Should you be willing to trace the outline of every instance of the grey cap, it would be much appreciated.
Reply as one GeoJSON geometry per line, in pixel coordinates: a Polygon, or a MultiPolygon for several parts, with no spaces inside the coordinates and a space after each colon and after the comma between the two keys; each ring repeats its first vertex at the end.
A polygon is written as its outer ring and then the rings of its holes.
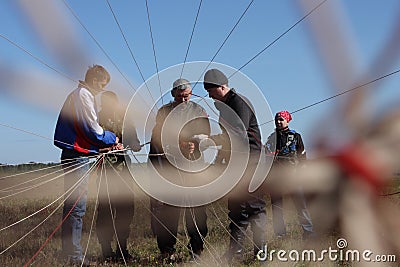
{"type": "Polygon", "coordinates": [[[189,86],[190,88],[190,82],[188,80],[181,78],[173,82],[173,89],[182,90],[184,90],[188,88],[189,86]]]}
{"type": "Polygon", "coordinates": [[[204,88],[206,89],[223,85],[228,84],[228,79],[224,73],[217,69],[211,69],[207,71],[204,76],[204,80],[203,85],[204,83],[204,88]]]}

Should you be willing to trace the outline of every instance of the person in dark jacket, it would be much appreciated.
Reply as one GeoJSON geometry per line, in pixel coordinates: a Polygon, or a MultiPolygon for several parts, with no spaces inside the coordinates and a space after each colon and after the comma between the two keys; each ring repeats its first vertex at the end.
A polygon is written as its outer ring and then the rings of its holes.
{"type": "MultiPolygon", "coordinates": [[[[127,242],[130,232],[130,225],[133,219],[134,213],[134,196],[130,186],[133,179],[128,170],[129,158],[124,156],[124,152],[106,153],[104,159],[105,169],[101,168],[99,179],[99,201],[97,211],[96,231],[102,250],[103,260],[112,261],[122,261],[126,262],[132,259],[127,248],[127,242]],[[117,242],[116,253],[112,251],[111,244],[114,234],[117,242]]],[[[116,94],[111,91],[104,91],[101,96],[101,110],[99,113],[99,124],[104,129],[114,132],[119,139],[122,140],[123,110],[116,94]]],[[[129,148],[136,152],[141,149],[135,128],[128,129],[132,132],[130,141],[123,139],[124,144],[129,144],[129,148]]],[[[104,153],[112,150],[107,148],[100,151],[104,153]]]]}
{"type": "Polygon", "coordinates": [[[124,147],[119,142],[119,138],[112,132],[104,130],[98,123],[97,111],[95,105],[95,95],[103,91],[105,86],[109,83],[110,76],[106,69],[99,65],[94,65],[87,70],[85,77],[85,81],[79,81],[79,85],[73,92],[69,94],[60,112],[57,122],[54,135],[54,145],[62,149],[61,160],[64,173],[64,189],[68,196],[64,199],[63,214],[63,223],[61,231],[62,245],[62,252],[66,259],[74,264],[79,264],[88,265],[88,262],[83,259],[82,248],[80,243],[82,231],[82,220],[86,210],[89,170],[90,172],[90,165],[88,156],[97,154],[101,148],[114,146],[124,147]]]}
{"type": "MultiPolygon", "coordinates": [[[[192,89],[189,81],[185,79],[178,79],[173,84],[173,88],[171,91],[174,100],[159,109],[156,116],[156,123],[153,129],[150,145],[150,153],[149,158],[150,162],[161,175],[172,183],[187,186],[192,182],[196,183],[197,176],[189,171],[180,170],[174,161],[181,155],[190,162],[194,162],[202,159],[202,155],[199,149],[199,143],[190,138],[197,134],[210,134],[210,126],[206,112],[201,106],[191,101],[189,101],[192,93],[192,89]],[[175,131],[179,128],[178,140],[178,144],[174,146],[174,141],[176,137],[175,131]],[[167,158],[167,153],[172,157],[167,158]]],[[[157,243],[163,258],[169,262],[178,260],[175,254],[175,248],[178,225],[181,208],[176,206],[170,205],[158,200],[151,198],[151,209],[152,213],[151,222],[152,229],[157,239],[157,243]]],[[[205,206],[185,208],[185,215],[186,225],[190,239],[188,246],[190,253],[193,258],[199,257],[203,250],[203,241],[208,231],[206,222],[207,218],[205,206]]]]}
{"type": "Polygon", "coordinates": [[[234,139],[249,150],[249,161],[239,182],[232,191],[228,193],[228,198],[230,241],[229,248],[226,254],[228,261],[235,259],[241,260],[243,253],[243,244],[247,227],[251,225],[253,236],[254,252],[255,256],[265,247],[266,241],[266,211],[265,207],[266,203],[262,192],[258,191],[251,193],[248,192],[248,188],[249,182],[252,177],[259,158],[262,145],[260,131],[255,113],[250,101],[228,86],[228,80],[224,73],[217,69],[209,69],[204,76],[204,87],[211,98],[215,100],[215,106],[220,111],[219,122],[222,132],[221,134],[209,136],[215,143],[222,146],[217,155],[216,164],[226,166],[233,155],[231,149],[234,139]]]}
{"type": "MultiPolygon", "coordinates": [[[[291,114],[287,111],[281,111],[275,114],[275,120],[276,130],[268,138],[266,144],[266,152],[273,154],[275,158],[273,168],[294,168],[294,170],[306,162],[306,152],[301,134],[289,128],[289,123],[292,119],[291,114]]],[[[295,205],[298,219],[303,229],[303,237],[306,238],[313,235],[313,226],[310,214],[307,208],[306,201],[303,191],[299,188],[296,192],[291,195],[295,205]]],[[[281,237],[286,236],[286,228],[283,215],[283,197],[279,190],[274,190],[270,192],[272,211],[274,232],[276,236],[281,237]]]]}

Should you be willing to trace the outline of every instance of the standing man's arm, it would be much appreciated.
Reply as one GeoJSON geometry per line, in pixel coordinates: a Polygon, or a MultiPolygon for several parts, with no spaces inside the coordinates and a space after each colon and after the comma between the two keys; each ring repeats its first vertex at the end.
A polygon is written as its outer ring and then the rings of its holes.
{"type": "Polygon", "coordinates": [[[190,144],[193,144],[192,147],[193,148],[191,152],[192,154],[196,149],[197,153],[200,153],[200,144],[199,140],[193,140],[192,137],[194,135],[205,135],[209,137],[211,133],[211,129],[209,120],[207,114],[203,108],[201,108],[201,110],[198,115],[193,126],[196,128],[191,132],[190,140],[190,144]]]}
{"type": "Polygon", "coordinates": [[[166,117],[166,113],[165,106],[159,109],[156,115],[156,122],[152,132],[150,144],[150,151],[149,160],[153,160],[157,157],[155,157],[150,154],[159,154],[163,153],[163,151],[161,143],[161,133],[164,122],[166,117]]]}
{"type": "Polygon", "coordinates": [[[130,145],[128,146],[135,152],[137,152],[141,150],[141,147],[140,142],[137,136],[137,132],[135,126],[132,124],[129,128],[128,126],[129,131],[126,133],[125,134],[123,138],[125,140],[122,142],[126,145],[130,145]]]}
{"type": "MultiPolygon", "coordinates": [[[[236,94],[234,97],[234,101],[230,103],[227,107],[223,107],[223,109],[228,109],[224,111],[228,113],[229,113],[230,108],[236,113],[237,117],[233,116],[229,116],[230,120],[225,122],[231,127],[239,131],[247,131],[250,127],[250,122],[253,115],[253,111],[252,110],[245,100],[239,95],[235,93],[236,94]]],[[[243,134],[247,134],[247,132],[243,132],[243,134]]]]}
{"type": "Polygon", "coordinates": [[[89,139],[101,147],[106,147],[115,144],[119,143],[119,138],[113,133],[109,131],[104,131],[102,127],[99,124],[96,109],[95,111],[94,96],[86,89],[82,88],[79,93],[79,101],[76,105],[77,112],[78,116],[80,116],[85,128],[87,127],[89,139]]]}
{"type": "Polygon", "coordinates": [[[275,153],[276,149],[275,140],[274,141],[276,135],[274,133],[270,135],[267,140],[265,147],[266,153],[275,153]]]}
{"type": "MultiPolygon", "coordinates": [[[[244,101],[239,100],[235,102],[231,107],[223,103],[218,103],[220,113],[229,114],[222,117],[222,122],[232,131],[241,136],[247,136],[247,130],[249,129],[252,112],[251,110],[244,101]],[[234,112],[236,114],[230,114],[230,112],[234,112]]],[[[221,129],[223,134],[214,135],[210,137],[217,145],[223,145],[230,140],[228,132],[225,128],[225,126],[220,124],[221,129]]],[[[240,96],[236,95],[237,98],[240,98],[240,96]]]]}
{"type": "Polygon", "coordinates": [[[297,135],[296,146],[297,156],[300,162],[302,162],[306,160],[306,158],[307,160],[305,147],[301,136],[298,132],[297,135]]]}

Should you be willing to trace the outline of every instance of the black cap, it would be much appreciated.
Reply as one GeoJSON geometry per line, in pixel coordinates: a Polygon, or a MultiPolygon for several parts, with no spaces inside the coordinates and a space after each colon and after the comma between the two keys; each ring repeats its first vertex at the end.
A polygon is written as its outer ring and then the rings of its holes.
{"type": "Polygon", "coordinates": [[[204,76],[204,80],[203,84],[205,89],[216,87],[228,84],[228,79],[225,75],[224,73],[217,69],[211,69],[207,71],[204,76]]]}
{"type": "Polygon", "coordinates": [[[184,90],[189,87],[190,87],[190,82],[188,80],[181,78],[174,81],[173,85],[173,89],[184,90]]]}

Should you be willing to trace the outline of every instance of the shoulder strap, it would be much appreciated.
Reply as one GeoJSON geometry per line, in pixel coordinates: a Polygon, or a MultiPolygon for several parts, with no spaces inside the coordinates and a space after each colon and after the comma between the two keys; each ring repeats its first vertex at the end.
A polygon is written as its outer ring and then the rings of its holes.
{"type": "Polygon", "coordinates": [[[296,140],[295,135],[296,137],[296,132],[293,130],[289,130],[288,135],[287,133],[286,147],[288,148],[289,152],[295,152],[296,150],[296,140]]]}

